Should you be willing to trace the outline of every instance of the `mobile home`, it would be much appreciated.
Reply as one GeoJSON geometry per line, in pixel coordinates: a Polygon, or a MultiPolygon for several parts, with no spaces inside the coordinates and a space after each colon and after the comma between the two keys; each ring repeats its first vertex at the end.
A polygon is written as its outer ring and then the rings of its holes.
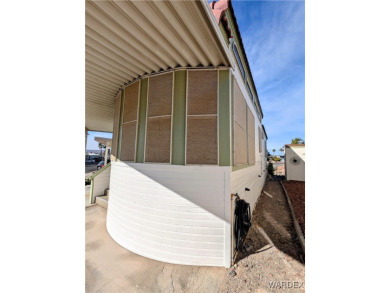
{"type": "Polygon", "coordinates": [[[222,0],[210,3],[203,1],[86,1],[86,129],[113,132],[106,228],[113,240],[130,251],[149,258],[170,263],[230,267],[235,248],[234,227],[235,193],[254,207],[266,180],[266,133],[262,124],[263,114],[231,2],[222,0]]]}

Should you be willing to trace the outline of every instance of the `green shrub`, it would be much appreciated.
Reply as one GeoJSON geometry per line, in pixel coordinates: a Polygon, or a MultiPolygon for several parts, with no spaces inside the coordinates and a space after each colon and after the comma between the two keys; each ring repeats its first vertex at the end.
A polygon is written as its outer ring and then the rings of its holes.
{"type": "Polygon", "coordinates": [[[280,159],[282,158],[277,157],[273,157],[273,160],[277,162],[282,160],[280,159]]]}
{"type": "Polygon", "coordinates": [[[273,165],[274,164],[270,163],[268,165],[268,172],[272,177],[274,174],[274,170],[273,165]]]}

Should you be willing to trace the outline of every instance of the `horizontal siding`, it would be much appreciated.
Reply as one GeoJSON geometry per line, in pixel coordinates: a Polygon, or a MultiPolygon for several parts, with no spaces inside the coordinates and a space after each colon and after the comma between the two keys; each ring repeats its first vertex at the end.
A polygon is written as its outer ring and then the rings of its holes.
{"type": "Polygon", "coordinates": [[[206,166],[179,166],[164,164],[143,164],[119,162],[112,162],[110,195],[107,217],[107,229],[114,240],[124,247],[138,254],[154,259],[171,263],[195,265],[229,266],[231,259],[227,260],[226,247],[230,248],[230,230],[225,228],[230,225],[230,214],[226,216],[225,207],[225,202],[230,203],[230,167],[206,166]]]}
{"type": "MultiPolygon", "coordinates": [[[[255,165],[238,170],[231,173],[231,190],[232,194],[238,193],[239,196],[250,204],[252,214],[257,201],[265,184],[267,173],[261,171],[262,167],[261,162],[257,162],[255,165]],[[251,191],[245,191],[245,188],[249,188],[251,191]],[[262,177],[258,177],[259,174],[262,177]]],[[[235,249],[235,240],[234,233],[232,233],[232,254],[235,249]]],[[[231,211],[232,215],[233,220],[234,218],[234,203],[232,203],[232,209],[231,211]]],[[[231,224],[234,225],[234,223],[231,224]]]]}
{"type": "Polygon", "coordinates": [[[257,200],[262,190],[265,183],[266,177],[267,172],[262,172],[261,163],[259,162],[255,164],[255,165],[234,171],[231,175],[231,190],[233,194],[238,193],[241,198],[250,203],[252,213],[257,200]],[[245,188],[249,188],[251,191],[245,191],[245,188]],[[259,174],[262,177],[258,177],[259,174]]]}

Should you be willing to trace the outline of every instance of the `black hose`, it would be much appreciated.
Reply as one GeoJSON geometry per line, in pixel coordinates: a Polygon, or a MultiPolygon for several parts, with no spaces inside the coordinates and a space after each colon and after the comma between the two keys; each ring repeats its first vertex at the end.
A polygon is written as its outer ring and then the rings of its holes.
{"type": "Polygon", "coordinates": [[[240,250],[243,243],[250,227],[251,227],[251,217],[250,204],[246,202],[247,201],[241,199],[237,199],[236,202],[234,224],[234,233],[236,241],[236,250],[240,250]]]}

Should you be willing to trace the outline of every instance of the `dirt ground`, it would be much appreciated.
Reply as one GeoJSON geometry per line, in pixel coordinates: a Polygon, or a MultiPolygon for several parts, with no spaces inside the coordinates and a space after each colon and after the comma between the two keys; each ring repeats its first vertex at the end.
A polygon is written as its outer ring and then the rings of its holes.
{"type": "Polygon", "coordinates": [[[86,292],[162,292],[227,293],[256,292],[304,292],[304,286],[305,268],[303,263],[304,257],[295,234],[290,213],[280,183],[276,181],[267,181],[266,185],[253,212],[252,219],[253,224],[244,243],[248,251],[243,253],[239,253],[236,264],[230,269],[218,267],[204,267],[177,265],[160,262],[137,255],[118,245],[109,235],[105,226],[107,210],[97,205],[86,208],[86,292]],[[287,286],[296,287],[288,289],[287,286]]]}
{"type": "Polygon", "coordinates": [[[297,181],[283,181],[283,184],[293,205],[294,212],[297,218],[297,220],[301,228],[303,234],[305,235],[305,182],[297,181]]]}
{"type": "Polygon", "coordinates": [[[244,244],[247,251],[238,253],[236,263],[229,271],[220,292],[228,293],[239,292],[304,292],[305,269],[304,264],[304,254],[294,229],[293,222],[284,193],[279,181],[267,181],[267,182],[253,212],[252,219],[252,225],[249,231],[244,244]]]}

